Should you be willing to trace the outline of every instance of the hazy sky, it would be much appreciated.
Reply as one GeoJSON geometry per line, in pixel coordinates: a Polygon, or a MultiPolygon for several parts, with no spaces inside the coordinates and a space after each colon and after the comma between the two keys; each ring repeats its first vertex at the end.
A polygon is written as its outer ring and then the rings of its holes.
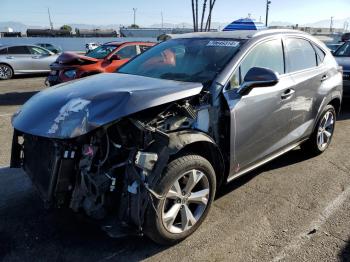
{"type": "MultiPolygon", "coordinates": [[[[0,21],[15,21],[22,22],[28,25],[44,26],[48,26],[47,6],[50,9],[54,26],[59,26],[66,23],[103,24],[119,24],[128,25],[133,22],[133,13],[132,8],[137,8],[136,23],[145,26],[161,22],[161,11],[163,14],[165,23],[171,23],[192,22],[191,4],[191,0],[59,0],[0,0],[0,21]]],[[[350,0],[272,0],[270,16],[269,21],[285,21],[302,24],[327,19],[333,16],[337,19],[345,18],[350,16],[350,0]]],[[[213,15],[213,21],[218,22],[230,22],[238,18],[245,17],[251,12],[253,18],[259,20],[261,15],[263,22],[265,17],[265,8],[266,0],[217,0],[213,15]]]]}

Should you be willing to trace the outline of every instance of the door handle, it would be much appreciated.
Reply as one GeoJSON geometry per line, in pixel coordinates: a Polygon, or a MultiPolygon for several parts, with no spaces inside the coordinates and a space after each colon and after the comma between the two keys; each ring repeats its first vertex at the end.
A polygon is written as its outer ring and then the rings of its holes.
{"type": "Polygon", "coordinates": [[[291,97],[295,92],[295,90],[293,89],[289,89],[285,90],[283,94],[281,96],[282,99],[287,99],[291,97]]]}
{"type": "Polygon", "coordinates": [[[14,57],[12,56],[7,56],[6,59],[14,59],[14,57]]]}
{"type": "Polygon", "coordinates": [[[39,59],[41,57],[39,56],[32,56],[33,59],[39,59]]]}
{"type": "Polygon", "coordinates": [[[330,77],[327,75],[323,75],[321,79],[321,83],[322,82],[328,79],[330,77]]]}

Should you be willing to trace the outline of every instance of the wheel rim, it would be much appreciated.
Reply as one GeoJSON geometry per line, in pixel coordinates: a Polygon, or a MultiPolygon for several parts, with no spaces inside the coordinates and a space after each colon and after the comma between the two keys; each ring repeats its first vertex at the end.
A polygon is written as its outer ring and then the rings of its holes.
{"type": "Polygon", "coordinates": [[[329,144],[331,140],[333,134],[335,121],[333,120],[335,119],[334,114],[330,111],[328,111],[323,117],[320,123],[318,130],[317,139],[317,143],[318,147],[320,150],[324,150],[329,144]]]}
{"type": "Polygon", "coordinates": [[[11,77],[12,76],[12,72],[10,68],[9,67],[5,65],[1,65],[0,68],[0,79],[7,79],[11,77]]]}
{"type": "Polygon", "coordinates": [[[194,169],[186,172],[179,177],[173,184],[166,195],[162,210],[162,221],[165,228],[172,233],[182,233],[193,227],[200,219],[203,215],[208,204],[210,192],[209,183],[208,179],[204,172],[194,169]]]}

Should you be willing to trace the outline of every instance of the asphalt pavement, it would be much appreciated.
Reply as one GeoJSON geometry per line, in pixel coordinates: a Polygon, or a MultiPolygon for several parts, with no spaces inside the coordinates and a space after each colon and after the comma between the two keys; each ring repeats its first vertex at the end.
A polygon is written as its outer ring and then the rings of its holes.
{"type": "MultiPolygon", "coordinates": [[[[315,158],[308,158],[298,148],[292,151],[226,186],[218,196],[206,221],[196,233],[181,243],[171,247],[158,246],[145,237],[130,237],[119,239],[110,239],[96,226],[84,217],[65,210],[49,211],[45,210],[39,196],[29,180],[21,170],[4,168],[0,169],[0,261],[140,261],[257,261],[350,261],[350,161],[349,157],[350,145],[350,106],[345,105],[341,116],[336,125],[335,135],[331,145],[327,152],[315,158]]],[[[12,132],[10,125],[10,115],[27,99],[34,93],[43,88],[44,77],[36,77],[0,81],[0,166],[8,165],[12,132]]]]}

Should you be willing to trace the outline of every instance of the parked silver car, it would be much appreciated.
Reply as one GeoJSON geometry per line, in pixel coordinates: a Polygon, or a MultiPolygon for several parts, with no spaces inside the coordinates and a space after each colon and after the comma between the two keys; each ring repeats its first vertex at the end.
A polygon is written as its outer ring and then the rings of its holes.
{"type": "Polygon", "coordinates": [[[117,236],[126,231],[146,235],[158,243],[173,244],[185,238],[195,231],[204,220],[220,187],[298,146],[314,156],[323,153],[331,143],[336,119],[342,101],[342,76],[334,57],[325,45],[308,34],[295,31],[266,30],[261,32],[220,32],[185,34],[158,44],[125,64],[114,74],[99,74],[44,90],[29,100],[13,117],[14,137],[12,150],[11,167],[23,167],[34,183],[48,206],[68,207],[75,211],[83,211],[92,218],[103,219],[103,229],[112,236],[117,236]]]}
{"type": "Polygon", "coordinates": [[[32,45],[14,45],[10,46],[0,46],[0,80],[4,80],[12,78],[14,75],[25,74],[32,74],[39,73],[50,72],[50,68],[49,65],[55,61],[58,56],[52,52],[44,48],[38,46],[32,45]]]}

